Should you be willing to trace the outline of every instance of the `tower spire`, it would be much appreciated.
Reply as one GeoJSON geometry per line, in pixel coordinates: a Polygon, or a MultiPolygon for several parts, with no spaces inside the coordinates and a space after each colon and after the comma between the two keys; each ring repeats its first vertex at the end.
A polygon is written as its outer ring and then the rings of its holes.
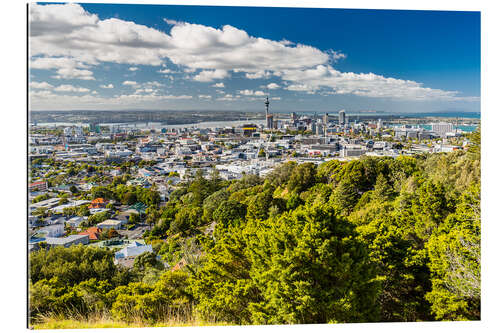
{"type": "Polygon", "coordinates": [[[270,105],[269,100],[267,95],[266,98],[265,104],[266,110],[266,119],[269,114],[269,103],[270,105]]]}
{"type": "Polygon", "coordinates": [[[272,129],[273,127],[273,117],[270,113],[269,115],[269,99],[267,95],[266,97],[265,105],[266,109],[266,125],[267,129],[272,129]]]}

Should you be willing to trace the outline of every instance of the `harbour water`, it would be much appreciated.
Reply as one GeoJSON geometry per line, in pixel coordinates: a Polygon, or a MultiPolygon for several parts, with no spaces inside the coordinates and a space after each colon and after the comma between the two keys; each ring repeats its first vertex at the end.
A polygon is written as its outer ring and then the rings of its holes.
{"type": "MultiPolygon", "coordinates": [[[[157,122],[120,123],[100,123],[99,126],[105,126],[127,128],[150,129],[154,129],[158,130],[164,128],[168,129],[177,128],[197,128],[201,129],[208,128],[215,128],[234,127],[248,124],[265,125],[265,119],[250,119],[248,120],[218,121],[214,121],[195,123],[170,125],[157,122]]],[[[480,117],[480,113],[470,112],[456,112],[454,113],[429,113],[407,114],[401,114],[402,117],[413,117],[417,118],[434,117],[439,117],[479,119],[480,117]]],[[[46,127],[69,126],[75,126],[88,127],[90,123],[77,123],[55,122],[53,123],[38,123],[37,126],[46,127]]],[[[458,128],[465,132],[471,132],[475,130],[477,126],[473,125],[459,125],[458,128]]],[[[375,113],[348,113],[352,121],[357,115],[361,116],[365,115],[378,115],[375,113]]],[[[419,124],[413,126],[421,127],[430,131],[431,125],[429,124],[419,124]]],[[[312,112],[298,112],[297,115],[305,114],[310,115],[312,112]]],[[[394,114],[380,113],[379,116],[386,115],[398,116],[394,114]]],[[[281,117],[279,118],[285,118],[285,113],[278,113],[281,117]]],[[[330,114],[333,118],[334,113],[330,114]]]]}

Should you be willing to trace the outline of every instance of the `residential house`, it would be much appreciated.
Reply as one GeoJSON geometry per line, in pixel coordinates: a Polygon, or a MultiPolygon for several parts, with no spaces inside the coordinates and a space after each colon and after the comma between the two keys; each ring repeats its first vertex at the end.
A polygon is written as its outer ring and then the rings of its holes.
{"type": "Polygon", "coordinates": [[[36,182],[30,183],[28,186],[29,190],[32,191],[36,190],[43,191],[47,190],[48,186],[48,185],[46,181],[38,181],[36,182]]]}
{"type": "Polygon", "coordinates": [[[97,198],[93,200],[92,200],[89,206],[89,209],[104,208],[105,208],[109,201],[103,198],[97,198]]]}
{"type": "Polygon", "coordinates": [[[115,253],[115,259],[134,257],[136,257],[146,252],[153,252],[152,245],[148,245],[135,241],[129,245],[120,250],[115,253]]]}
{"type": "Polygon", "coordinates": [[[45,234],[45,237],[58,237],[63,236],[65,232],[63,224],[53,224],[55,225],[50,225],[42,228],[38,230],[38,234],[45,234]]]}
{"type": "Polygon", "coordinates": [[[124,221],[120,220],[108,219],[96,225],[96,226],[101,229],[113,229],[117,230],[121,229],[124,224],[125,224],[124,221]]]}
{"type": "Polygon", "coordinates": [[[124,266],[128,267],[132,267],[136,257],[144,253],[149,252],[153,253],[152,245],[148,245],[140,243],[136,241],[131,244],[120,250],[115,253],[115,261],[114,259],[115,264],[124,266]]]}
{"type": "Polygon", "coordinates": [[[45,239],[46,243],[51,247],[58,246],[68,247],[72,245],[83,244],[85,245],[89,243],[89,236],[87,235],[69,235],[69,236],[58,238],[53,238],[49,237],[45,239]]]}
{"type": "Polygon", "coordinates": [[[89,236],[89,240],[98,240],[101,238],[102,230],[101,228],[97,227],[91,227],[86,230],[82,232],[79,233],[79,235],[87,235],[89,236]]]}
{"type": "Polygon", "coordinates": [[[65,222],[72,228],[78,228],[82,222],[86,221],[88,219],[87,217],[75,216],[71,218],[65,222]]]}

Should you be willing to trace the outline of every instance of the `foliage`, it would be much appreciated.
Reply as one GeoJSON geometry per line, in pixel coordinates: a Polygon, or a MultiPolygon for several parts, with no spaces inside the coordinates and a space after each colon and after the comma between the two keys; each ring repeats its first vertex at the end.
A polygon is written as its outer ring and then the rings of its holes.
{"type": "MultiPolygon", "coordinates": [[[[42,249],[30,254],[30,310],[34,316],[58,313],[65,317],[103,313],[119,321],[157,323],[172,315],[235,324],[274,324],[385,321],[480,320],[480,131],[469,137],[467,151],[386,158],[364,157],[348,162],[333,160],[320,164],[288,162],[278,166],[264,178],[247,174],[241,180],[222,181],[216,171],[206,178],[200,170],[186,182],[178,184],[165,205],[161,206],[157,190],[126,185],[125,178],[118,178],[81,195],[90,198],[101,197],[125,204],[141,202],[148,206],[143,219],[153,227],[145,235],[145,240],[153,245],[154,252],[137,257],[131,269],[113,265],[113,252],[87,246],[42,249]],[[167,264],[165,268],[157,259],[158,254],[167,264]]],[[[110,212],[89,216],[89,226],[111,217],[110,212]]],[[[83,206],[65,213],[89,215],[88,207],[83,206]]],[[[98,175],[105,169],[96,165],[88,165],[83,168],[98,175]]],[[[48,216],[47,210],[38,210],[36,214],[48,216]]],[[[129,220],[137,222],[133,214],[129,220]]]]}

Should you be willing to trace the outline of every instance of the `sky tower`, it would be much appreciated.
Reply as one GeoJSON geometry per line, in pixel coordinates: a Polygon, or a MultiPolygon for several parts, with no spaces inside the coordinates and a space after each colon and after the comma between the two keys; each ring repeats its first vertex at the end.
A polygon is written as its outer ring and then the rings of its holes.
{"type": "Polygon", "coordinates": [[[266,98],[265,104],[266,110],[266,125],[267,129],[272,129],[273,127],[273,117],[270,113],[269,115],[269,100],[267,96],[266,98]]]}

